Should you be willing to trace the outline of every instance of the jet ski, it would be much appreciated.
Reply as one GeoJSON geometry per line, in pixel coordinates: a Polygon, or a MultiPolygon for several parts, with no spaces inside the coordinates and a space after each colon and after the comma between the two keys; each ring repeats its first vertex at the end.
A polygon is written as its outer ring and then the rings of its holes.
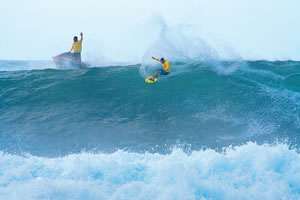
{"type": "Polygon", "coordinates": [[[54,62],[58,68],[71,69],[69,68],[73,69],[86,68],[89,66],[86,63],[82,62],[80,62],[80,60],[72,55],[73,54],[69,52],[65,52],[65,53],[60,54],[52,58],[54,62]]]}

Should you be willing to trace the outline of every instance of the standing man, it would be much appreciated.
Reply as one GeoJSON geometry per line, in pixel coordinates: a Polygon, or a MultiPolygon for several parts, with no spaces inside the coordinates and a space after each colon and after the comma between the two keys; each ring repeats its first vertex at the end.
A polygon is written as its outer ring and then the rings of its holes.
{"type": "Polygon", "coordinates": [[[152,80],[153,80],[159,76],[160,74],[163,75],[168,75],[171,71],[170,65],[168,61],[163,58],[160,59],[152,57],[152,59],[154,59],[161,62],[162,64],[162,68],[158,70],[154,76],[153,76],[152,80]]]}
{"type": "Polygon", "coordinates": [[[81,55],[82,47],[83,33],[81,32],[80,34],[81,38],[78,42],[78,37],[76,36],[74,36],[73,40],[74,40],[71,50],[68,52],[72,53],[71,55],[77,59],[78,59],[78,63],[81,64],[81,55]],[[73,49],[73,54],[72,52],[73,49]]]}

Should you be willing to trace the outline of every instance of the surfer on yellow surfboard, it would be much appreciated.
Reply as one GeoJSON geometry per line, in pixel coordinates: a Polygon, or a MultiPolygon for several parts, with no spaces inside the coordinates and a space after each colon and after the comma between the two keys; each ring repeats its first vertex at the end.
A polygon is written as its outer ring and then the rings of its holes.
{"type": "Polygon", "coordinates": [[[155,75],[152,77],[148,79],[154,81],[157,80],[158,76],[161,75],[167,75],[171,72],[170,63],[166,60],[163,58],[159,59],[154,57],[151,58],[158,61],[160,61],[162,64],[162,68],[158,70],[157,71],[155,75]]]}

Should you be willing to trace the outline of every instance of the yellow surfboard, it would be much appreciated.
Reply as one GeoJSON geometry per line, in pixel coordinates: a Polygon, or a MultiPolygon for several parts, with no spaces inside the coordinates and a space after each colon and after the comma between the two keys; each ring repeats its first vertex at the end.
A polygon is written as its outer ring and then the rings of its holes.
{"type": "Polygon", "coordinates": [[[153,76],[149,76],[149,77],[145,79],[146,84],[147,83],[151,83],[150,84],[154,83],[158,81],[158,78],[155,78],[153,81],[153,76]]]}

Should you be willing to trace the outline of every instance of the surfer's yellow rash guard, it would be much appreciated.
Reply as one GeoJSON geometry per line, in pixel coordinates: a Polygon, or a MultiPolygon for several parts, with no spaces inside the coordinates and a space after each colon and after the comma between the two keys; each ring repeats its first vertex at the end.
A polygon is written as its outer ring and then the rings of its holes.
{"type": "MultiPolygon", "coordinates": [[[[165,61],[162,65],[164,71],[167,72],[171,72],[170,65],[168,61],[166,59],[165,61]]],[[[156,59],[154,60],[161,61],[161,60],[157,58],[153,58],[156,59]]]]}
{"type": "Polygon", "coordinates": [[[70,53],[73,49],[74,51],[74,53],[81,53],[82,49],[82,39],[84,38],[82,38],[76,42],[73,42],[72,49],[71,47],[70,53]]]}

